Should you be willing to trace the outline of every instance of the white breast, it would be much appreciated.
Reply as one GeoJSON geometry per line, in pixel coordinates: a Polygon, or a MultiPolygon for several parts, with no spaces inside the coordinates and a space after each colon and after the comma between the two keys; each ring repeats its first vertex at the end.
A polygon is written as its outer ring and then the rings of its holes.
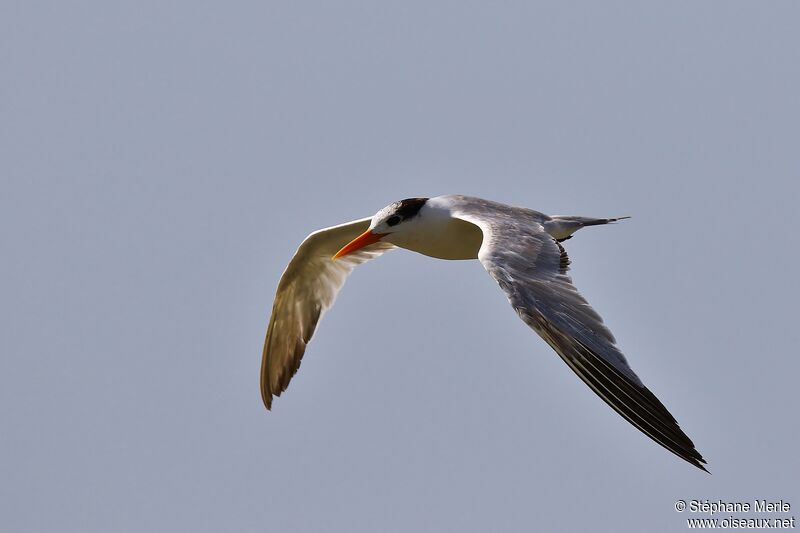
{"type": "Polygon", "coordinates": [[[483,233],[477,226],[469,222],[451,217],[449,211],[446,206],[440,206],[431,200],[423,207],[418,216],[407,222],[408,226],[403,231],[387,236],[385,240],[397,246],[438,259],[457,260],[477,259],[479,250],[483,239],[483,233]]]}

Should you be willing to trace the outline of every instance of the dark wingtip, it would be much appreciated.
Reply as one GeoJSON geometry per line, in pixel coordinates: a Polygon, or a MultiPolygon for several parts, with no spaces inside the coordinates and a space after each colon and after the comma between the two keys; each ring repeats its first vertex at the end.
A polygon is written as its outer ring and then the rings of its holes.
{"type": "Polygon", "coordinates": [[[698,458],[698,463],[700,463],[695,465],[702,470],[710,475],[711,475],[711,472],[706,468],[707,462],[702,456],[695,448],[694,451],[697,452],[698,458]]]}
{"type": "Polygon", "coordinates": [[[261,387],[261,394],[263,403],[265,407],[268,411],[271,411],[273,394],[271,392],[268,385],[262,382],[261,387]]]}
{"type": "Polygon", "coordinates": [[[711,475],[711,472],[705,467],[706,463],[705,459],[701,456],[699,459],[692,461],[688,461],[693,465],[695,466],[699,469],[710,475],[711,475]]]}

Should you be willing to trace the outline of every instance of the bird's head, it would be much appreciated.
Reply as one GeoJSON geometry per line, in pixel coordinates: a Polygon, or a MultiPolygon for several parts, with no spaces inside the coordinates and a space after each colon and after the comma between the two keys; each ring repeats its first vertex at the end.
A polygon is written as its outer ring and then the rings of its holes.
{"type": "Polygon", "coordinates": [[[369,228],[362,234],[343,247],[333,256],[334,260],[381,240],[390,235],[410,231],[420,217],[420,211],[429,198],[410,198],[395,202],[378,211],[372,218],[369,228]]]}

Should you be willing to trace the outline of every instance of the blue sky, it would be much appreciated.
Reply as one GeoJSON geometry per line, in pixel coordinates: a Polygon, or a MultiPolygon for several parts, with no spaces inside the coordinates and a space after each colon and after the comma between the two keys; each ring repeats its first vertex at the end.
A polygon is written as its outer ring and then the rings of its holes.
{"type": "Polygon", "coordinates": [[[86,2],[9,3],[0,8],[2,73],[0,261],[0,529],[11,531],[397,531],[682,531],[687,516],[674,511],[676,499],[784,499],[798,506],[796,273],[800,113],[799,7],[792,2],[550,3],[407,2],[391,5],[368,3],[86,2]],[[265,327],[278,278],[300,240],[316,229],[371,214],[395,199],[453,193],[475,195],[555,214],[634,217],[617,226],[585,229],[567,244],[575,284],[605,319],[637,373],[675,416],[709,462],[710,477],[659,448],[604,405],[515,314],[478,262],[441,262],[398,250],[358,269],[321,325],[290,388],[267,414],[259,399],[258,374],[265,327]]]}

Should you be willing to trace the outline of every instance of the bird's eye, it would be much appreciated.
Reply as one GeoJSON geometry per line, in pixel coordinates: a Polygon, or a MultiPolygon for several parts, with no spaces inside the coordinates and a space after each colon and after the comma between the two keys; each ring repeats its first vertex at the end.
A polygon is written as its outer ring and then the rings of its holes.
{"type": "Polygon", "coordinates": [[[392,226],[394,226],[401,222],[401,217],[398,215],[393,215],[386,220],[387,225],[392,226]]]}

